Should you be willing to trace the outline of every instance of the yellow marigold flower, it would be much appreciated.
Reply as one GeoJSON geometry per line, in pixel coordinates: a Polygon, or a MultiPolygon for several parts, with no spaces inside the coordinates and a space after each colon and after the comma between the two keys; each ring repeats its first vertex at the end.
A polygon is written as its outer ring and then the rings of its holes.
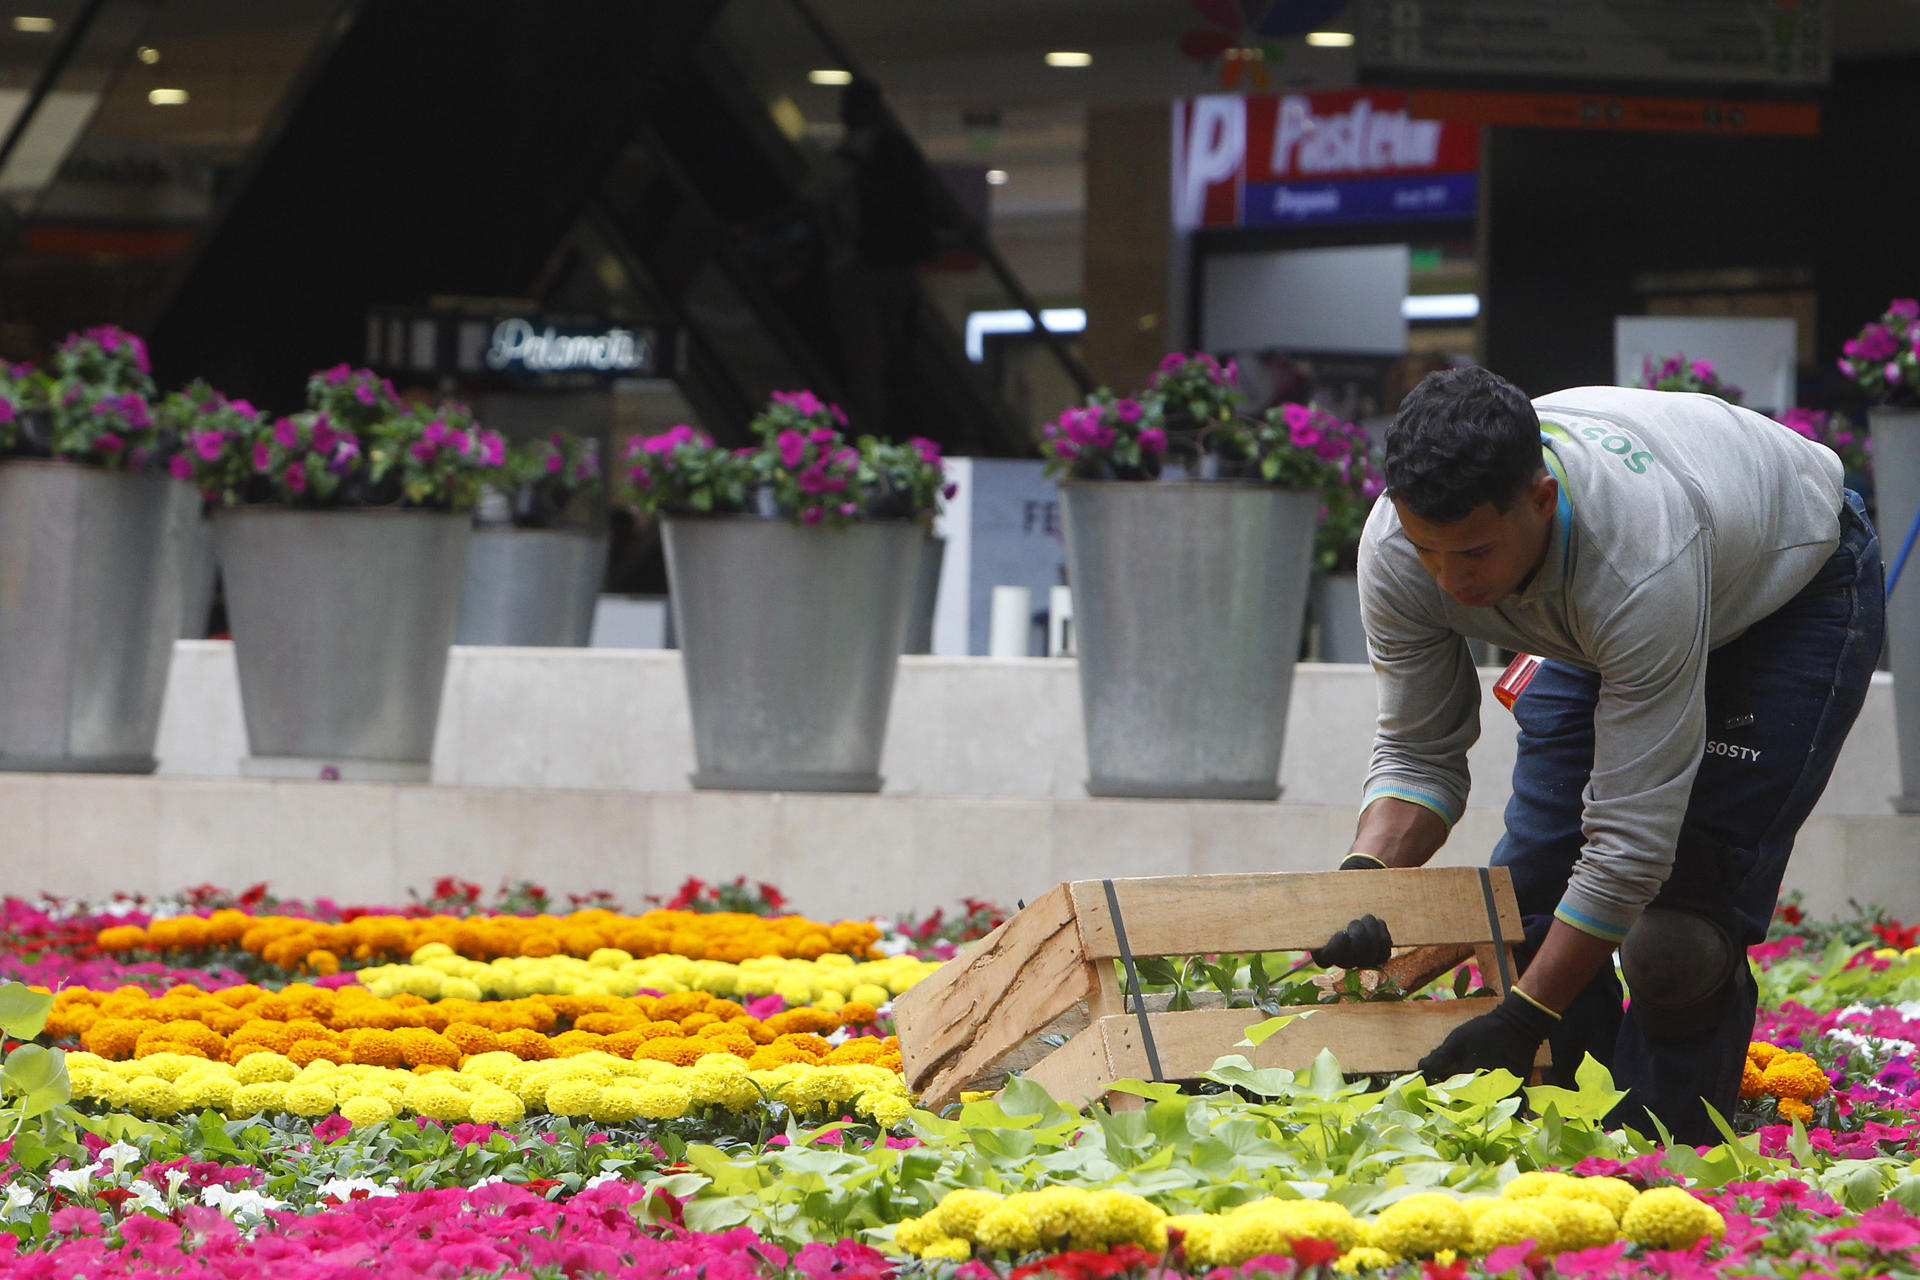
{"type": "Polygon", "coordinates": [[[293,1080],[299,1073],[299,1068],[289,1059],[277,1053],[262,1052],[248,1055],[234,1066],[236,1080],[244,1086],[270,1082],[283,1082],[293,1080]]]}
{"type": "Polygon", "coordinates": [[[243,1084],[235,1091],[231,1105],[231,1113],[242,1116],[263,1112],[276,1112],[284,1109],[284,1101],[287,1085],[277,1080],[243,1084]]]}
{"type": "Polygon", "coordinates": [[[913,1108],[907,1100],[887,1095],[877,1095],[871,1091],[860,1098],[860,1109],[870,1116],[877,1124],[887,1129],[894,1129],[904,1125],[910,1116],[913,1108]]]}
{"type": "Polygon", "coordinates": [[[1551,1221],[1554,1231],[1554,1252],[1595,1248],[1611,1243],[1619,1237],[1618,1222],[1605,1206],[1591,1201],[1556,1195],[1527,1198],[1522,1203],[1537,1210],[1551,1221]]]}
{"type": "Polygon", "coordinates": [[[475,1123],[484,1123],[496,1125],[509,1125],[517,1123],[525,1117],[526,1108],[517,1096],[504,1088],[476,1092],[469,1105],[470,1119],[475,1123]]]}
{"type": "Polygon", "coordinates": [[[600,1088],[588,1113],[593,1120],[602,1123],[628,1123],[643,1115],[645,1106],[644,1089],[649,1086],[617,1082],[600,1088]]]}
{"type": "Polygon", "coordinates": [[[321,1082],[301,1081],[287,1085],[283,1098],[283,1109],[293,1114],[306,1117],[316,1117],[329,1114],[335,1109],[337,1098],[333,1088],[321,1082]]]}
{"type": "Polygon", "coordinates": [[[550,1083],[546,1089],[545,1109],[554,1115],[578,1116],[587,1115],[598,1102],[602,1086],[591,1078],[568,1076],[550,1083]]]}
{"type": "Polygon", "coordinates": [[[398,1112],[385,1098],[375,1094],[357,1093],[344,1099],[339,1105],[339,1113],[357,1128],[379,1125],[393,1118],[398,1112]]]}
{"type": "Polygon", "coordinates": [[[1028,1252],[1038,1247],[1041,1240],[1029,1215],[1003,1201],[983,1216],[975,1227],[975,1241],[981,1248],[1012,1254],[1028,1252]]]}
{"type": "Polygon", "coordinates": [[[1501,1188],[1501,1195],[1506,1198],[1517,1199],[1549,1195],[1569,1195],[1569,1188],[1580,1181],[1573,1176],[1562,1172],[1538,1171],[1521,1172],[1501,1188]]]}
{"type": "Polygon", "coordinates": [[[1527,1197],[1494,1203],[1474,1217],[1469,1247],[1473,1253],[1482,1255],[1494,1249],[1529,1241],[1534,1243],[1533,1255],[1548,1256],[1558,1251],[1558,1233],[1552,1220],[1535,1203],[1544,1197],[1527,1197]]]}
{"type": "Polygon", "coordinates": [[[692,1103],[692,1093],[682,1085],[668,1082],[657,1082],[640,1087],[640,1115],[654,1119],[671,1119],[684,1115],[692,1103]]]}
{"type": "Polygon", "coordinates": [[[185,1110],[201,1110],[213,1108],[224,1110],[229,1108],[239,1086],[230,1073],[207,1071],[191,1073],[175,1081],[185,1110]]]}
{"type": "Polygon", "coordinates": [[[1229,1219],[1221,1216],[1195,1214],[1172,1216],[1166,1219],[1164,1225],[1169,1237],[1176,1232],[1182,1236],[1185,1255],[1190,1265],[1206,1267],[1225,1265],[1226,1259],[1222,1249],[1229,1219]]]}
{"type": "Polygon", "coordinates": [[[1426,1192],[1413,1194],[1395,1203],[1378,1215],[1373,1225],[1380,1247],[1404,1257],[1425,1257],[1444,1249],[1466,1248],[1472,1238],[1472,1225],[1459,1201],[1442,1193],[1426,1192]]]}
{"type": "Polygon", "coordinates": [[[921,1251],[922,1257],[961,1261],[971,1258],[971,1247],[968,1241],[947,1237],[929,1242],[921,1251]]]}
{"type": "Polygon", "coordinates": [[[1639,1193],[1636,1187],[1622,1179],[1610,1177],[1586,1177],[1575,1179],[1574,1185],[1562,1194],[1570,1198],[1585,1200],[1599,1204],[1609,1212],[1617,1224],[1639,1193]]]}
{"type": "Polygon", "coordinates": [[[1811,1057],[1802,1053],[1782,1053],[1774,1058],[1763,1070],[1761,1084],[1764,1091],[1778,1098],[1806,1101],[1825,1095],[1831,1085],[1825,1073],[1811,1057]]]}
{"type": "Polygon", "coordinates": [[[1644,1246],[1666,1249],[1687,1249],[1705,1237],[1717,1241],[1724,1236],[1725,1222],[1719,1213],[1681,1187],[1661,1187],[1644,1192],[1637,1197],[1622,1218],[1621,1229],[1628,1238],[1644,1246]]]}
{"type": "Polygon", "coordinates": [[[976,1230],[981,1219],[989,1212],[1001,1204],[1001,1197],[980,1189],[967,1188],[949,1192],[926,1218],[938,1233],[953,1237],[971,1240],[977,1239],[976,1230]]]}
{"type": "Polygon", "coordinates": [[[1394,1265],[1400,1260],[1397,1256],[1377,1247],[1369,1246],[1355,1246],[1333,1262],[1333,1270],[1344,1275],[1356,1274],[1360,1272],[1383,1269],[1394,1265]]]}

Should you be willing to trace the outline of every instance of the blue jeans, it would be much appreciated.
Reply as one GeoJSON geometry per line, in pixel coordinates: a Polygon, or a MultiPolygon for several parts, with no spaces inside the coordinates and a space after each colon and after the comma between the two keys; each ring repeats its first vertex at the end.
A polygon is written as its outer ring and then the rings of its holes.
{"type": "MultiPolygon", "coordinates": [[[[1839,546],[1813,579],[1787,604],[1708,657],[1707,719],[1709,744],[1693,785],[1671,876],[1656,902],[1714,903],[1720,920],[1744,947],[1764,940],[1795,837],[1830,778],[1839,750],[1861,707],[1883,642],[1884,588],[1879,542],[1857,494],[1847,490],[1839,546]],[[1753,716],[1745,727],[1724,727],[1744,709],[1753,716]]],[[[1586,1052],[1608,1065],[1628,1097],[1608,1120],[1654,1135],[1645,1113],[1659,1116],[1679,1142],[1719,1142],[1702,1100],[1730,1119],[1736,1104],[1757,997],[1749,968],[1740,964],[1725,1014],[1683,1043],[1653,1043],[1636,1023],[1611,964],[1605,967],[1566,1009],[1551,1038],[1555,1076],[1567,1083],[1586,1052]]],[[[1542,942],[1582,847],[1582,794],[1592,769],[1598,674],[1555,661],[1543,663],[1513,707],[1519,729],[1512,797],[1505,813],[1506,832],[1490,861],[1511,871],[1528,939],[1519,956],[1523,966],[1542,942]]]]}

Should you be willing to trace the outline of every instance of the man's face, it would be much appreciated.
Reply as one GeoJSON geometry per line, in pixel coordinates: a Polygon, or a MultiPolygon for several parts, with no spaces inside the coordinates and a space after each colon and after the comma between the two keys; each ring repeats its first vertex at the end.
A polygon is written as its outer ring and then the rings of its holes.
{"type": "Polygon", "coordinates": [[[1493,607],[1526,584],[1544,561],[1558,498],[1558,482],[1544,470],[1503,513],[1490,502],[1481,504],[1458,521],[1437,524],[1421,519],[1396,499],[1395,504],[1404,532],[1423,565],[1442,590],[1466,607],[1493,607]]]}

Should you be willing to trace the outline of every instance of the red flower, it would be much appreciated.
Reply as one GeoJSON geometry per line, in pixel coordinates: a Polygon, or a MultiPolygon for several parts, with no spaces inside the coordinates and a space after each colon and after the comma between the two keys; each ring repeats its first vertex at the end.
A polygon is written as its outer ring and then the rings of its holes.
{"type": "Polygon", "coordinates": [[[1422,1271],[1424,1280],[1466,1280],[1469,1275],[1469,1267],[1465,1260],[1457,1259],[1453,1262],[1444,1265],[1432,1260],[1422,1261],[1422,1271]]]}
{"type": "Polygon", "coordinates": [[[1289,1241],[1294,1259],[1303,1270],[1336,1260],[1344,1251],[1333,1241],[1311,1238],[1298,1238],[1289,1241]]]}

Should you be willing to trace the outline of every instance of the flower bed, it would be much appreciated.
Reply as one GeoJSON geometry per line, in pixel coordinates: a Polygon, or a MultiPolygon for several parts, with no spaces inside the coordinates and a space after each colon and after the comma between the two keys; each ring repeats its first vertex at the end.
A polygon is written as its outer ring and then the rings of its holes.
{"type": "MultiPolygon", "coordinates": [[[[60,992],[0,988],[7,1047],[0,1275],[336,1276],[366,1271],[443,1275],[1086,1277],[1375,1275],[1417,1277],[1920,1275],[1920,1076],[1920,947],[1891,921],[1794,926],[1754,953],[1764,1001],[1740,1108],[1720,1146],[1677,1149],[1600,1123],[1619,1095],[1593,1063],[1572,1088],[1524,1087],[1503,1072],[1447,1080],[1348,1078],[1329,1056],[1299,1074],[1224,1058],[1198,1087],[1128,1083],[1138,1108],[1070,1112],[1024,1080],[939,1115],[913,1109],[900,1074],[887,1003],[957,943],[1000,913],[969,902],[963,930],[710,912],[678,899],[675,911],[626,916],[604,901],[562,917],[531,893],[491,912],[458,891],[412,907],[376,911],[200,896],[183,903],[118,903],[112,912],[7,900],[4,971],[60,992]],[[338,972],[317,976],[308,953],[337,947],[338,972]],[[710,958],[753,937],[764,954],[710,958]]],[[[1196,979],[1264,1001],[1326,997],[1287,957],[1213,957],[1213,972],[1160,974],[1177,1000],[1196,979]]],[[[723,904],[777,911],[773,892],[723,904]]]]}

